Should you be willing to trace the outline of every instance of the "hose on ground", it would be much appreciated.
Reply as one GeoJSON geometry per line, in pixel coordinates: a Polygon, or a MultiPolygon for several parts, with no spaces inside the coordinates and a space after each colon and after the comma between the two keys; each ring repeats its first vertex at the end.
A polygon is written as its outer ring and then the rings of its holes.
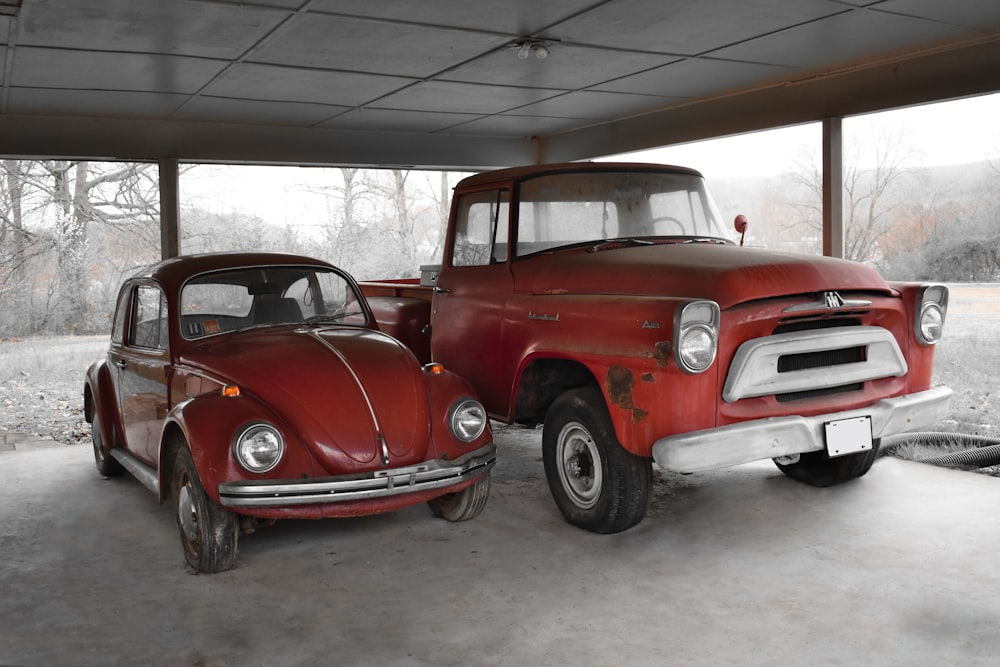
{"type": "Polygon", "coordinates": [[[899,446],[907,444],[937,445],[948,444],[957,444],[967,447],[965,450],[933,457],[918,459],[921,463],[966,470],[976,469],[1000,465],[1000,438],[958,433],[930,432],[915,432],[883,438],[879,455],[886,455],[899,446]]]}

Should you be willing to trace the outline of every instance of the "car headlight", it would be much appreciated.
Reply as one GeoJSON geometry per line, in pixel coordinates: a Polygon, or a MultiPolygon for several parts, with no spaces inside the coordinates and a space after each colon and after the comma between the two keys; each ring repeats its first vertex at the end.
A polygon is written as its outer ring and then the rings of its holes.
{"type": "Polygon", "coordinates": [[[933,345],[941,338],[946,315],[948,299],[948,287],[941,285],[930,285],[923,287],[920,294],[915,325],[915,334],[918,341],[923,345],[933,345]]]}
{"type": "Polygon", "coordinates": [[[477,400],[470,398],[463,398],[454,403],[449,412],[448,419],[449,427],[454,437],[463,442],[469,443],[480,437],[486,428],[488,419],[485,408],[477,400]]]}
{"type": "Polygon", "coordinates": [[[254,473],[262,473],[270,471],[277,465],[281,458],[284,450],[284,441],[279,431],[268,423],[253,423],[244,428],[236,437],[233,448],[234,454],[238,462],[247,470],[254,473]]]}
{"type": "Polygon", "coordinates": [[[675,319],[675,361],[682,370],[694,374],[700,373],[708,369],[716,357],[720,316],[719,306],[713,301],[693,301],[678,309],[675,319]]]}

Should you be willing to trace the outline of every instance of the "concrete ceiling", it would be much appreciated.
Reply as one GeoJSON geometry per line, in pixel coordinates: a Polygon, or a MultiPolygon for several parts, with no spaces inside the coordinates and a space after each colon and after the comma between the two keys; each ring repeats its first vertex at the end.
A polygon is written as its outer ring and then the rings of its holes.
{"type": "Polygon", "coordinates": [[[543,0],[0,0],[0,155],[274,163],[392,165],[473,168],[577,159],[1000,90],[1000,2],[989,0],[543,0]],[[513,45],[526,38],[548,50],[547,58],[520,57],[513,45]]]}

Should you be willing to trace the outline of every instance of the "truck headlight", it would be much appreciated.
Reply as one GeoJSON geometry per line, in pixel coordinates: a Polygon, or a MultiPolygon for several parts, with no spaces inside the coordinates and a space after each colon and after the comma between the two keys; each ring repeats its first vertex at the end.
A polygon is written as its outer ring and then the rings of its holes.
{"type": "Polygon", "coordinates": [[[464,398],[458,400],[450,409],[448,417],[449,427],[454,437],[463,442],[469,443],[480,437],[485,429],[488,420],[485,408],[477,400],[470,398],[464,398]]]}
{"type": "Polygon", "coordinates": [[[233,449],[235,457],[240,464],[247,470],[254,473],[262,473],[270,471],[277,465],[281,458],[284,450],[284,442],[279,430],[267,423],[259,422],[248,425],[237,436],[234,441],[233,449]]]}
{"type": "Polygon", "coordinates": [[[717,351],[720,314],[719,306],[714,301],[693,301],[679,308],[675,317],[675,360],[678,366],[686,372],[693,374],[701,373],[708,369],[714,361],[717,351]]]}
{"type": "Polygon", "coordinates": [[[915,326],[915,334],[919,343],[926,346],[935,344],[941,338],[946,317],[948,298],[948,288],[943,285],[929,285],[922,288],[920,293],[915,326]]]}

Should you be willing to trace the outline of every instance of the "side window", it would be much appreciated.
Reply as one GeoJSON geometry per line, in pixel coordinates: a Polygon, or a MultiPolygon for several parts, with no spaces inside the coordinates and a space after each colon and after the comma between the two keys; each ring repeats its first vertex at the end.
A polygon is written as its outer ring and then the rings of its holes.
{"type": "Polygon", "coordinates": [[[154,349],[167,349],[167,322],[166,301],[162,292],[156,286],[142,285],[136,288],[130,340],[130,344],[139,347],[154,349]]]}
{"type": "Polygon", "coordinates": [[[456,232],[452,257],[452,266],[480,266],[506,262],[508,254],[509,191],[497,189],[463,195],[457,203],[457,211],[456,232]]]}
{"type": "Polygon", "coordinates": [[[126,290],[121,295],[117,306],[111,334],[112,342],[117,345],[121,345],[124,341],[124,333],[125,323],[128,301],[130,295],[130,291],[126,290]]]}

